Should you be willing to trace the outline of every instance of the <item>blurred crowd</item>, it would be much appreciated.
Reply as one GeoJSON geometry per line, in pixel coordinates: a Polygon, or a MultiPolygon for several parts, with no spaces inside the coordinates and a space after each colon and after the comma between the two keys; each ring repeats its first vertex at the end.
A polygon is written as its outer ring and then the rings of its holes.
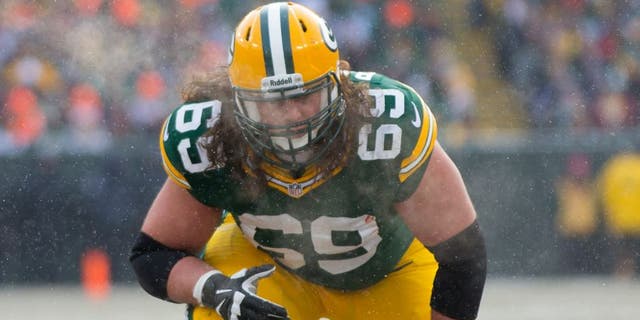
{"type": "Polygon", "coordinates": [[[638,125],[640,118],[640,1],[563,0],[559,1],[531,0],[474,0],[476,13],[488,13],[479,23],[491,24],[498,63],[502,76],[517,89],[526,108],[527,119],[532,127],[552,127],[620,129],[638,125]]]}
{"type": "MultiPolygon", "coordinates": [[[[122,136],[138,135],[154,139],[165,116],[180,103],[180,87],[194,75],[226,62],[230,35],[241,16],[264,1],[194,0],[159,1],[151,0],[76,0],[49,2],[26,0],[5,0],[0,5],[0,154],[29,150],[33,146],[49,152],[101,153],[122,136]]],[[[437,8],[423,1],[393,0],[376,0],[338,1],[299,1],[327,17],[340,42],[342,57],[350,61],[355,70],[381,72],[413,85],[433,107],[441,110],[441,121],[465,121],[471,117],[474,109],[473,75],[461,60],[456,58],[455,51],[437,8]]]]}
{"type": "MultiPolygon", "coordinates": [[[[180,103],[180,88],[194,75],[226,62],[230,35],[241,16],[264,1],[202,0],[76,0],[49,2],[30,0],[5,0],[0,3],[0,154],[19,152],[35,145],[40,151],[101,153],[123,135],[154,139],[164,117],[180,103]]],[[[501,80],[517,91],[526,119],[530,127],[601,128],[614,129],[638,126],[640,116],[640,1],[546,0],[471,0],[466,7],[468,18],[462,29],[480,29],[489,35],[491,51],[477,54],[492,54],[501,80]]],[[[300,0],[305,4],[327,18],[341,44],[341,54],[356,70],[380,72],[412,85],[430,105],[444,129],[453,123],[472,128],[478,112],[477,104],[478,82],[471,64],[459,56],[465,45],[456,42],[455,32],[461,32],[443,11],[453,7],[442,1],[394,0],[300,0]]]]}

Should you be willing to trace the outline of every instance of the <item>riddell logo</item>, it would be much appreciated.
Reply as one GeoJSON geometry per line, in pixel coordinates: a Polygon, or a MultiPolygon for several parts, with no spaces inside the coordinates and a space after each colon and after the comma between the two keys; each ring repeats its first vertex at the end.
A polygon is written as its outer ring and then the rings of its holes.
{"type": "Polygon", "coordinates": [[[293,77],[290,76],[285,79],[272,80],[274,79],[269,80],[269,85],[272,87],[278,87],[293,84],[293,77]]]}
{"type": "Polygon", "coordinates": [[[268,90],[279,89],[298,86],[302,84],[302,76],[296,73],[295,74],[275,75],[277,76],[266,77],[262,79],[262,90],[268,90]]]}

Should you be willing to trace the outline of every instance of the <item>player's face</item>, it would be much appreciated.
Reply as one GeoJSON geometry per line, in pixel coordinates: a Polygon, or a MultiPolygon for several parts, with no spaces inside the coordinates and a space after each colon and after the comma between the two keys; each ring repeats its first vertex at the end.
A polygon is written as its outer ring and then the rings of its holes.
{"type": "Polygon", "coordinates": [[[323,92],[322,90],[310,94],[288,99],[266,102],[257,102],[257,108],[262,123],[274,126],[285,126],[300,122],[310,118],[319,112],[321,107],[321,95],[323,92]]]}
{"type": "Polygon", "coordinates": [[[262,157],[278,164],[297,168],[303,164],[316,160],[327,151],[330,143],[337,134],[341,126],[341,122],[344,114],[344,102],[340,96],[339,84],[335,75],[329,74],[324,77],[304,84],[300,83],[293,86],[270,90],[253,90],[235,89],[236,119],[248,141],[256,146],[256,150],[263,154],[270,153],[270,156],[262,157]],[[280,160],[273,160],[272,154],[280,160]]]}

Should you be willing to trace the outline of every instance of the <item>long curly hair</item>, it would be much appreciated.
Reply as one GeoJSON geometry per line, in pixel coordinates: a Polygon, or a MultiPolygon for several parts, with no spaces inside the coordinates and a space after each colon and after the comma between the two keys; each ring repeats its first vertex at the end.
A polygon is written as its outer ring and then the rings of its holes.
{"type": "MultiPolygon", "coordinates": [[[[220,66],[209,72],[195,77],[182,89],[182,97],[185,103],[196,103],[215,99],[221,101],[221,112],[217,121],[203,136],[202,144],[211,163],[210,168],[227,168],[234,179],[253,191],[258,191],[266,185],[266,176],[260,171],[253,172],[256,175],[248,175],[243,168],[245,163],[253,163],[255,168],[261,163],[262,159],[251,150],[234,118],[234,99],[228,75],[226,66],[220,66]]],[[[347,163],[356,154],[357,146],[354,142],[357,137],[359,129],[367,118],[371,102],[367,92],[368,86],[364,84],[356,84],[349,79],[346,71],[351,70],[348,61],[341,60],[339,70],[342,93],[346,104],[346,116],[344,126],[338,137],[334,140],[325,156],[316,163],[323,174],[328,174],[338,167],[347,163]]]]}

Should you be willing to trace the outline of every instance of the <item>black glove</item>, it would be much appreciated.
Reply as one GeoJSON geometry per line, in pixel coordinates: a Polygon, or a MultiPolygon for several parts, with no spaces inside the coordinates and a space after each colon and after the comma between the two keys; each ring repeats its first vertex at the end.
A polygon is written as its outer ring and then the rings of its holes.
{"type": "Polygon", "coordinates": [[[263,265],[247,269],[243,269],[228,277],[220,273],[213,273],[203,284],[200,298],[203,305],[213,309],[226,320],[273,319],[288,319],[287,311],[281,306],[260,297],[256,295],[257,285],[257,281],[272,274],[275,270],[275,266],[271,265],[263,265]]]}

